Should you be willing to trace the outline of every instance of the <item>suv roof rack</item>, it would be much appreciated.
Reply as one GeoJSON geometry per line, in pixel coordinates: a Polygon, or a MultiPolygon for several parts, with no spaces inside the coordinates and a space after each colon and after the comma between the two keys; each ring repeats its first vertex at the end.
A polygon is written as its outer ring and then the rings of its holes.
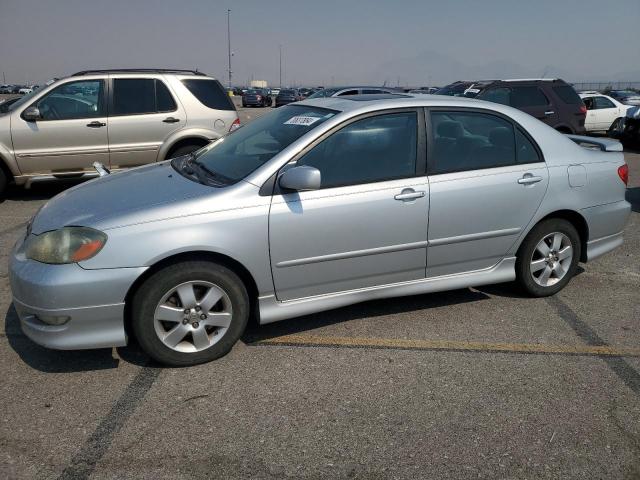
{"type": "Polygon", "coordinates": [[[206,74],[197,70],[179,69],[167,69],[145,68],[129,68],[119,69],[107,69],[87,70],[79,71],[70,76],[79,76],[95,74],[122,73],[163,73],[184,74],[188,74],[206,76],[206,74]]]}

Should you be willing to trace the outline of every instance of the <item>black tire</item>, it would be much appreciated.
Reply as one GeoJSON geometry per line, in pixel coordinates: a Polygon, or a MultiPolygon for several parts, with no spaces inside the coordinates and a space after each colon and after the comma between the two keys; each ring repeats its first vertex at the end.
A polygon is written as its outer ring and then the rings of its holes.
{"type": "Polygon", "coordinates": [[[607,133],[608,136],[611,136],[617,133],[622,133],[621,123],[623,122],[623,118],[621,117],[614,120],[608,130],[607,133]]]}
{"type": "MultiPolygon", "coordinates": [[[[517,255],[516,268],[516,281],[525,292],[534,297],[543,297],[553,295],[565,287],[575,273],[581,256],[581,244],[580,237],[576,229],[569,221],[559,218],[553,218],[541,222],[530,231],[520,247],[517,255]],[[571,261],[564,276],[551,285],[545,286],[541,285],[534,280],[531,270],[531,265],[536,247],[547,236],[557,232],[566,236],[572,249],[571,261]]],[[[537,251],[536,256],[542,256],[537,251]]],[[[551,274],[557,276],[555,272],[551,274]]]]}
{"type": "Polygon", "coordinates": [[[8,185],[8,179],[6,174],[0,166],[0,200],[4,199],[8,185]]]}
{"type": "Polygon", "coordinates": [[[202,145],[194,143],[190,144],[184,145],[172,151],[167,155],[166,159],[171,159],[183,156],[193,152],[201,148],[202,145]]]}
{"type": "Polygon", "coordinates": [[[244,332],[249,317],[250,301],[246,288],[240,279],[234,272],[223,266],[212,262],[202,261],[186,261],[168,266],[150,276],[137,291],[132,301],[132,325],[134,334],[142,349],[153,359],[167,366],[188,366],[208,362],[226,355],[244,332]],[[193,281],[202,281],[209,282],[224,291],[231,303],[232,309],[231,323],[219,339],[206,349],[187,353],[174,350],[163,343],[156,331],[154,315],[159,304],[168,292],[179,285],[193,281]]]}

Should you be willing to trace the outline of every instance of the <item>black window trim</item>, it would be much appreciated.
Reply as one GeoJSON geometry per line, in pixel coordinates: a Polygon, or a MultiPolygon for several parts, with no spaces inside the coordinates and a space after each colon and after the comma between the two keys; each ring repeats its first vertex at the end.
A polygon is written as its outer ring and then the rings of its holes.
{"type": "MultiPolygon", "coordinates": [[[[176,113],[179,109],[178,102],[171,89],[163,79],[155,77],[141,76],[125,76],[121,77],[109,77],[108,82],[109,86],[107,117],[124,117],[146,115],[176,113]],[[120,79],[131,80],[153,80],[162,82],[167,89],[175,105],[175,109],[159,111],[134,113],[116,114],[114,112],[114,90],[115,92],[114,84],[115,80],[122,80],[120,79]]],[[[156,84],[154,81],[154,92],[156,105],[157,107],[157,99],[156,84]]]]}
{"type": "Polygon", "coordinates": [[[32,107],[37,107],[37,104],[60,87],[65,85],[82,82],[102,82],[102,110],[99,115],[92,117],[78,117],[59,119],[38,119],[37,122],[67,121],[68,120],[88,120],[100,118],[104,118],[108,116],[108,82],[106,78],[84,79],[80,79],[75,78],[70,81],[63,82],[58,84],[53,88],[37,98],[26,107],[22,111],[20,115],[21,119],[28,122],[28,120],[25,120],[23,115],[26,110],[32,107]]]}
{"type": "Polygon", "coordinates": [[[427,139],[427,176],[445,175],[453,173],[470,172],[484,170],[531,165],[542,163],[546,163],[542,151],[537,143],[526,130],[524,127],[510,117],[499,112],[492,110],[473,107],[425,107],[425,115],[427,139]],[[515,144],[515,129],[519,130],[532,145],[538,154],[539,162],[517,163],[510,165],[491,166],[472,169],[461,169],[444,172],[436,172],[435,167],[433,150],[434,140],[433,123],[431,117],[431,112],[440,112],[453,113],[475,113],[489,115],[497,117],[510,123],[514,129],[514,146],[515,144]]]}
{"type": "Polygon", "coordinates": [[[316,191],[332,189],[358,185],[372,185],[384,182],[421,177],[427,175],[426,162],[427,158],[426,153],[426,133],[425,118],[421,107],[408,107],[406,108],[394,108],[374,111],[355,116],[348,119],[333,127],[309,144],[286,163],[271,177],[264,183],[260,190],[261,194],[272,195],[282,195],[292,193],[280,189],[278,180],[283,173],[316,146],[333,134],[351,124],[363,119],[397,113],[407,113],[412,112],[416,114],[417,126],[416,153],[416,169],[413,176],[405,177],[396,177],[378,180],[374,182],[330,186],[325,188],[321,188],[316,191]],[[273,188],[271,192],[271,184],[273,184],[273,188]]]}

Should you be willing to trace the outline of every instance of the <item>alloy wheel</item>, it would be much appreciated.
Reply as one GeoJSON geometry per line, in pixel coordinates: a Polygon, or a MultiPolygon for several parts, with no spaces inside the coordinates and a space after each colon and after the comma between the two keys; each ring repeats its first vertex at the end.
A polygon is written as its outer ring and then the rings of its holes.
{"type": "Polygon", "coordinates": [[[545,236],[536,246],[533,252],[530,264],[530,272],[533,279],[538,285],[545,287],[553,286],[564,278],[570,269],[573,261],[573,249],[570,238],[562,232],[554,232],[545,236]]]}

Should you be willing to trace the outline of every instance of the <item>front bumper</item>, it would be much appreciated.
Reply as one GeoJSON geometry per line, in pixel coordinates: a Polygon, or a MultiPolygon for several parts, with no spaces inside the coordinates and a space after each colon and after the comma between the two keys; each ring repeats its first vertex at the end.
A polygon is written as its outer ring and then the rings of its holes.
{"type": "Polygon", "coordinates": [[[100,348],[126,345],[127,341],[124,325],[124,300],[129,289],[136,279],[145,271],[147,267],[87,270],[76,264],[58,265],[49,265],[26,259],[22,250],[22,240],[20,240],[10,256],[9,277],[15,307],[18,314],[23,332],[36,343],[49,348],[66,350],[100,348]],[[68,321],[61,325],[51,325],[39,319],[46,317],[69,317],[68,321]]]}

